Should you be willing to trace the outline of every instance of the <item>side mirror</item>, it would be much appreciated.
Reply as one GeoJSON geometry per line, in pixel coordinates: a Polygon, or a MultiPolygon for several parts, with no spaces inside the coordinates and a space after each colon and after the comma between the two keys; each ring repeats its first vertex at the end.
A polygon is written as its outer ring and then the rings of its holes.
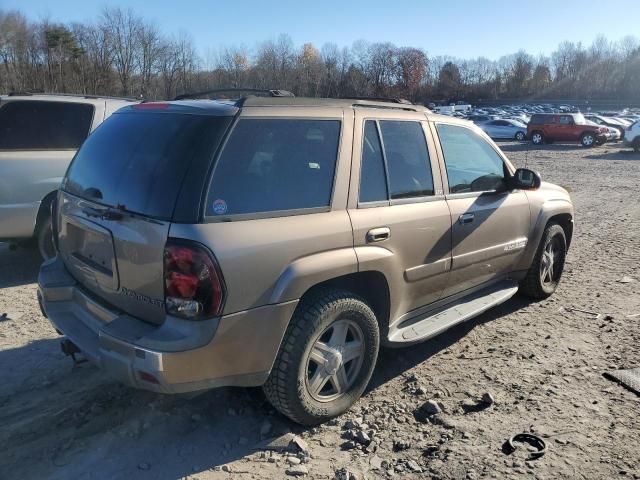
{"type": "Polygon", "coordinates": [[[518,168],[511,179],[510,184],[511,189],[531,190],[535,190],[539,188],[541,184],[541,179],[540,175],[536,172],[525,168],[518,168]]]}

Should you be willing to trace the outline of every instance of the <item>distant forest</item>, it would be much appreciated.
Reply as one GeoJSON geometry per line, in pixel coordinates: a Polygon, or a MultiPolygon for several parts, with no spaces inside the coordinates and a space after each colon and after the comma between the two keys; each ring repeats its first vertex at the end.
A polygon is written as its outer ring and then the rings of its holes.
{"type": "MultiPolygon", "coordinates": [[[[153,99],[170,99],[181,93],[231,87],[274,88],[289,90],[300,96],[324,97],[365,96],[401,97],[417,102],[464,100],[470,102],[489,102],[504,99],[527,101],[542,99],[580,99],[586,101],[622,101],[640,105],[640,40],[632,35],[615,42],[599,36],[590,46],[564,40],[550,56],[533,56],[523,50],[496,60],[484,58],[462,59],[436,55],[419,48],[397,46],[392,43],[371,43],[359,41],[346,48],[332,43],[316,46],[309,42],[297,47],[286,33],[251,47],[222,45],[212,46],[202,55],[187,33],[171,36],[131,10],[107,7],[93,22],[64,24],[47,21],[32,21],[18,11],[0,10],[0,93],[34,91],[126,96],[153,99]]],[[[428,44],[428,28],[424,41],[428,44]]]]}

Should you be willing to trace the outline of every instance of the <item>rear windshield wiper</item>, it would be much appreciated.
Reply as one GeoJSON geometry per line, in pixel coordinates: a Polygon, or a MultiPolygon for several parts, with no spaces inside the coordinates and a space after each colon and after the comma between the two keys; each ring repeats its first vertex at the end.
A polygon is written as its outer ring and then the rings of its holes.
{"type": "MultiPolygon", "coordinates": [[[[111,209],[113,208],[100,209],[87,206],[82,208],[83,213],[89,217],[93,217],[98,218],[105,220],[120,220],[124,217],[122,211],[111,209]]],[[[119,210],[125,210],[123,208],[119,210]]]]}

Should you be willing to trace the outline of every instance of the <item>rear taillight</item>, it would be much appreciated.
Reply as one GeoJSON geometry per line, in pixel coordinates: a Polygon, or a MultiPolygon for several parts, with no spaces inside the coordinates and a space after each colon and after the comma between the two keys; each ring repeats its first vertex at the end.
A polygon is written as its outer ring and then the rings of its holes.
{"type": "Polygon", "coordinates": [[[140,103],[133,105],[133,109],[138,110],[162,110],[170,108],[168,103],[158,102],[149,102],[147,103],[140,103]]]}
{"type": "Polygon", "coordinates": [[[164,257],[165,307],[168,314],[190,319],[200,319],[221,315],[225,293],[222,276],[213,255],[203,246],[194,242],[181,240],[169,239],[165,247],[164,257]]]}

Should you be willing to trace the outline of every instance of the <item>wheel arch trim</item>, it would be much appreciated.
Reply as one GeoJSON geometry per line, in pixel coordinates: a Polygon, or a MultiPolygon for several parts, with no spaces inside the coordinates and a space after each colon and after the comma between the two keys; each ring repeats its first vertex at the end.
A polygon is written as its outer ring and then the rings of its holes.
{"type": "MultiPolygon", "coordinates": [[[[572,225],[574,217],[573,206],[569,200],[560,198],[547,200],[543,203],[533,224],[529,238],[529,242],[522,255],[520,265],[514,270],[528,269],[537,251],[543,234],[549,222],[555,219],[560,219],[565,220],[569,218],[572,225]]],[[[573,230],[570,233],[565,231],[567,238],[567,247],[569,246],[573,230]]]]}

